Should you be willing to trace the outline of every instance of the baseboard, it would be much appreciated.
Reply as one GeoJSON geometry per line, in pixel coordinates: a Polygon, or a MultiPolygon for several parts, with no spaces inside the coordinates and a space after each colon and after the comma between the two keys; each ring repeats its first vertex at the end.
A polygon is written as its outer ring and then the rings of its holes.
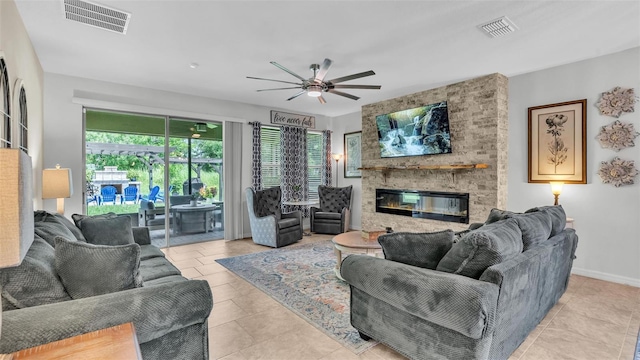
{"type": "Polygon", "coordinates": [[[572,273],[578,275],[589,277],[612,282],[628,285],[636,287],[640,287],[640,279],[616,275],[611,274],[597,271],[584,269],[573,267],[572,269],[572,273]]]}

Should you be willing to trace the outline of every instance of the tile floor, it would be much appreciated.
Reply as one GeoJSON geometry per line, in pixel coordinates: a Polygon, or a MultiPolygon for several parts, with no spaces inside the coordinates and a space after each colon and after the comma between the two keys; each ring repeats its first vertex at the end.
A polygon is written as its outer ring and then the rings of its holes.
{"type": "MultiPolygon", "coordinates": [[[[214,305],[209,321],[209,339],[211,359],[233,360],[260,359],[350,360],[355,359],[379,360],[384,359],[404,359],[401,355],[381,344],[374,347],[357,356],[329,337],[253,286],[215,262],[216,259],[269,250],[270,248],[254,244],[250,239],[231,241],[214,241],[174,247],[164,250],[168,257],[182,272],[185,277],[208,280],[214,295],[214,305]]],[[[637,335],[640,328],[640,288],[626,286],[576,275],[572,275],[567,292],[541,323],[512,355],[510,359],[534,360],[555,359],[603,360],[616,359],[632,360],[637,335]]],[[[312,235],[298,243],[306,243],[331,239],[331,235],[312,235]]]]}

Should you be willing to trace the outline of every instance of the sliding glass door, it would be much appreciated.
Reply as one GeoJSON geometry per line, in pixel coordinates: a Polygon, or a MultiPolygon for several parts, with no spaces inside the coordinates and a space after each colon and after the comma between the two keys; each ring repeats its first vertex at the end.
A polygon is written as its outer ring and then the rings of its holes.
{"type": "Polygon", "coordinates": [[[224,216],[222,164],[222,124],[191,119],[169,118],[169,184],[171,195],[169,200],[172,217],[174,221],[169,243],[173,246],[188,243],[224,238],[224,216]]]}
{"type": "Polygon", "coordinates": [[[222,196],[222,124],[190,119],[176,119],[163,116],[85,109],[85,144],[86,160],[85,213],[89,215],[113,213],[131,216],[133,226],[141,226],[149,228],[153,244],[159,247],[220,239],[224,239],[224,208],[222,196]]]}

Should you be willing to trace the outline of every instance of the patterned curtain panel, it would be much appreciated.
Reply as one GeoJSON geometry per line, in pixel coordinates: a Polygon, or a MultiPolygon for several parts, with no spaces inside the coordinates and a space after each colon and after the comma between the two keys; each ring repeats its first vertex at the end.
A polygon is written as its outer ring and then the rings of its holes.
{"type": "MultiPolygon", "coordinates": [[[[287,201],[291,201],[295,199],[304,200],[308,200],[308,169],[307,146],[307,130],[304,128],[283,126],[280,131],[281,149],[281,180],[282,198],[283,202],[287,201]]],[[[288,212],[296,210],[302,210],[304,216],[308,216],[308,207],[304,207],[287,205],[283,205],[283,211],[288,212]]]]}
{"type": "Polygon", "coordinates": [[[253,189],[257,191],[262,190],[262,177],[261,154],[261,122],[249,122],[253,129],[253,142],[252,165],[252,185],[253,189]]]}
{"type": "Polygon", "coordinates": [[[323,163],[321,179],[322,184],[326,186],[331,186],[332,180],[332,168],[331,145],[331,130],[322,130],[323,140],[323,163]]]}

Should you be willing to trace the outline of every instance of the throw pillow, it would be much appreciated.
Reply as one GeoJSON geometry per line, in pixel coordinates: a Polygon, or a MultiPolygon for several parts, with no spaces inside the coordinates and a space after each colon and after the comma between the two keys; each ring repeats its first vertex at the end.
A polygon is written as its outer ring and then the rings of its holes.
{"type": "Polygon", "coordinates": [[[75,224],[78,228],[81,228],[81,224],[83,220],[90,218],[96,219],[101,218],[113,218],[119,216],[115,213],[111,212],[103,214],[90,216],[89,215],[75,214],[71,216],[75,224]]]}
{"type": "Polygon", "coordinates": [[[452,246],[454,238],[454,232],[450,230],[428,233],[403,233],[383,234],[377,239],[384,253],[385,259],[410,265],[434,270],[443,256],[449,251],[452,246]]]}
{"type": "Polygon", "coordinates": [[[563,231],[566,226],[566,214],[561,204],[556,206],[546,206],[533,208],[526,211],[525,213],[530,213],[540,211],[546,212],[550,215],[552,222],[552,229],[550,237],[552,237],[558,234],[563,231]]]}
{"type": "Polygon", "coordinates": [[[70,230],[78,241],[86,241],[81,231],[78,227],[62,214],[55,213],[54,215],[53,213],[53,218],[54,218],[61,223],[70,230]]]}
{"type": "Polygon", "coordinates": [[[57,275],[55,269],[55,255],[54,248],[36,234],[34,241],[25,256],[21,264],[16,267],[0,269],[0,286],[2,290],[2,310],[4,311],[72,300],[57,275]]]}
{"type": "Polygon", "coordinates": [[[549,238],[552,231],[552,220],[550,215],[546,212],[542,211],[537,212],[511,215],[517,222],[522,233],[523,251],[525,251],[539,243],[543,242],[549,238]]]}
{"type": "Polygon", "coordinates": [[[34,233],[38,236],[46,241],[50,245],[55,248],[55,237],[60,236],[64,237],[71,240],[71,239],[75,240],[76,238],[72,232],[64,225],[60,223],[54,219],[54,221],[42,221],[34,222],[34,233]]]}
{"type": "Polygon", "coordinates": [[[131,223],[131,218],[126,215],[113,217],[87,217],[81,220],[80,224],[80,228],[87,242],[96,245],[123,245],[135,243],[131,223]]]}
{"type": "Polygon", "coordinates": [[[479,279],[483,272],[489,267],[514,257],[521,253],[523,248],[522,238],[522,234],[518,226],[516,219],[507,219],[502,221],[496,222],[482,227],[469,233],[456,243],[451,248],[438,264],[436,270],[446,272],[457,274],[477,279],[479,279]]]}
{"type": "Polygon", "coordinates": [[[143,286],[139,271],[140,261],[140,246],[136,244],[113,246],[94,245],[87,243],[69,241],[61,237],[56,237],[55,267],[66,290],[72,299],[76,299],[89,297],[126,290],[143,286]]]}
{"type": "Polygon", "coordinates": [[[495,208],[494,208],[492,209],[491,209],[490,213],[487,219],[484,224],[487,225],[507,218],[511,215],[518,214],[507,210],[503,210],[495,208]]]}

